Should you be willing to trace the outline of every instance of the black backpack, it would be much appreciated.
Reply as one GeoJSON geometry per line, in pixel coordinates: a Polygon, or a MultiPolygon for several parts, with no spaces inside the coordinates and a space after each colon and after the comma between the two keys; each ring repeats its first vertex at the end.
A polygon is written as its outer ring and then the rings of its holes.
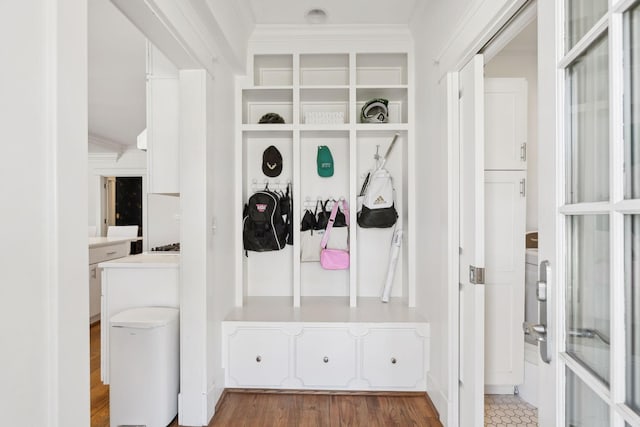
{"type": "Polygon", "coordinates": [[[249,199],[244,208],[243,219],[243,244],[246,251],[255,251],[259,252],[280,250],[285,247],[288,234],[288,228],[281,212],[280,199],[279,194],[266,190],[254,193],[249,199]]]}

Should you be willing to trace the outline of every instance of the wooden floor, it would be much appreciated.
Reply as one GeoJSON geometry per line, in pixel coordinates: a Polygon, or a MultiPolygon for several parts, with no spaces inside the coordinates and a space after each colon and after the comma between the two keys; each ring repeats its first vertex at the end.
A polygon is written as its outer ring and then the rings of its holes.
{"type": "Polygon", "coordinates": [[[109,387],[102,384],[100,376],[100,324],[99,322],[92,325],[90,329],[90,380],[91,390],[90,394],[91,406],[91,427],[109,427],[109,387]]]}
{"type": "Polygon", "coordinates": [[[438,427],[442,426],[426,394],[363,394],[359,395],[347,394],[325,394],[308,393],[300,394],[236,392],[226,393],[212,421],[208,426],[268,427],[277,426],[332,427],[345,426],[378,427],[398,426],[407,427],[411,426],[438,427]]]}
{"type": "MultiPolygon", "coordinates": [[[[387,394],[383,393],[367,394],[304,392],[293,394],[289,392],[258,392],[243,390],[227,390],[219,403],[216,413],[208,427],[234,427],[310,427],[321,426],[326,427],[349,426],[376,427],[399,426],[442,427],[436,413],[426,394],[414,393],[403,393],[387,394]]],[[[109,389],[100,381],[100,323],[91,326],[91,427],[109,427],[109,389]]],[[[179,427],[176,419],[169,427],[179,427]]]]}

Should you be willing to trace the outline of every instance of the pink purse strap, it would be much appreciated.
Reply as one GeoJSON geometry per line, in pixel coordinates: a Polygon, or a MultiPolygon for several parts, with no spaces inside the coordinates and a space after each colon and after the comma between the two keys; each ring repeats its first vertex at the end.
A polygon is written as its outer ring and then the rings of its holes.
{"type": "MultiPolygon", "coordinates": [[[[340,200],[335,202],[333,206],[331,214],[321,242],[321,248],[325,249],[329,239],[329,236],[334,224],[336,215],[337,215],[338,208],[344,201],[340,200]]],[[[343,208],[346,222],[347,226],[349,225],[349,212],[348,205],[345,200],[343,208]]]]}

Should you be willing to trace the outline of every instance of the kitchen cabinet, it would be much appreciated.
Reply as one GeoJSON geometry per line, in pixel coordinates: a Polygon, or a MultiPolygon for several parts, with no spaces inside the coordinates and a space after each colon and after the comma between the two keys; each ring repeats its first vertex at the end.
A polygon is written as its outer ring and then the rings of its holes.
{"type": "Polygon", "coordinates": [[[527,131],[527,81],[522,78],[487,78],[485,83],[485,384],[491,393],[512,393],[514,386],[522,383],[524,375],[524,334],[521,326],[524,320],[525,288],[525,240],[527,177],[526,145],[527,131]]]}
{"type": "Polygon", "coordinates": [[[156,48],[148,43],[147,54],[146,107],[147,135],[147,155],[148,193],[171,194],[179,194],[179,130],[178,126],[179,116],[179,77],[177,68],[156,48]]]}
{"type": "Polygon", "coordinates": [[[485,170],[527,170],[527,82],[525,78],[486,78],[485,83],[485,170]]]}
{"type": "Polygon", "coordinates": [[[89,237],[89,305],[90,323],[94,323],[100,319],[101,305],[101,274],[97,265],[101,262],[119,258],[129,255],[131,241],[137,240],[137,237],[133,238],[111,237],[89,237]]]}
{"type": "Polygon", "coordinates": [[[102,268],[101,320],[101,379],[104,384],[109,384],[109,366],[110,320],[112,316],[126,309],[149,306],[172,307],[179,308],[179,255],[162,253],[163,254],[140,254],[100,263],[98,267],[102,268]]]}

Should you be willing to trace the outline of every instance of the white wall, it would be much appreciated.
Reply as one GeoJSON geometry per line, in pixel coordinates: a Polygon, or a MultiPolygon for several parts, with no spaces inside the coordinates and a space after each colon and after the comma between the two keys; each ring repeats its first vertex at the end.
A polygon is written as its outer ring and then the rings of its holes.
{"type": "Polygon", "coordinates": [[[453,212],[448,212],[448,168],[446,100],[446,72],[456,71],[473,55],[472,47],[479,49],[488,39],[486,35],[492,21],[497,20],[506,21],[505,14],[516,3],[503,0],[453,0],[445,2],[432,2],[413,18],[411,28],[416,48],[416,181],[418,185],[417,210],[422,228],[418,237],[417,307],[431,323],[430,360],[430,370],[428,378],[428,390],[444,425],[457,425],[457,363],[457,302],[458,294],[456,285],[449,282],[448,221],[453,212]]]}
{"type": "Polygon", "coordinates": [[[86,0],[35,0],[27,2],[0,2],[0,36],[3,41],[0,57],[3,77],[0,81],[0,132],[3,150],[3,162],[0,173],[3,202],[0,212],[2,244],[0,251],[0,336],[3,342],[0,357],[0,411],[3,425],[80,427],[89,425],[89,390],[88,289],[86,228],[87,124],[87,59],[86,0]]]}
{"type": "Polygon", "coordinates": [[[175,243],[180,241],[180,197],[176,196],[159,194],[147,194],[147,217],[145,237],[149,250],[154,247],[175,243]]]}
{"type": "Polygon", "coordinates": [[[213,79],[203,70],[184,70],[180,72],[181,162],[181,284],[182,288],[181,339],[181,425],[204,425],[208,423],[224,387],[224,376],[221,358],[221,322],[234,305],[235,279],[234,260],[237,252],[234,244],[233,215],[235,211],[229,202],[234,199],[233,162],[234,144],[234,110],[229,108],[234,92],[234,79],[229,69],[222,64],[217,64],[213,79]]]}
{"type": "Polygon", "coordinates": [[[208,112],[208,133],[207,137],[208,145],[207,157],[209,166],[206,179],[210,184],[208,191],[208,217],[210,226],[216,225],[216,233],[208,233],[208,262],[210,274],[207,283],[207,391],[209,396],[208,415],[212,415],[216,401],[224,386],[224,371],[222,367],[222,330],[221,323],[233,307],[235,300],[235,256],[241,249],[233,244],[235,231],[231,225],[236,223],[234,216],[235,211],[230,204],[234,197],[235,184],[232,177],[237,176],[232,167],[235,147],[233,143],[235,136],[233,124],[237,122],[230,104],[234,96],[235,80],[230,70],[220,63],[214,71],[212,108],[208,112]]]}
{"type": "Polygon", "coordinates": [[[537,177],[538,165],[537,157],[538,147],[538,116],[537,51],[528,52],[502,52],[495,56],[485,67],[485,77],[523,77],[527,79],[528,91],[527,113],[528,127],[527,150],[527,190],[526,231],[538,231],[538,181],[537,177]]]}

